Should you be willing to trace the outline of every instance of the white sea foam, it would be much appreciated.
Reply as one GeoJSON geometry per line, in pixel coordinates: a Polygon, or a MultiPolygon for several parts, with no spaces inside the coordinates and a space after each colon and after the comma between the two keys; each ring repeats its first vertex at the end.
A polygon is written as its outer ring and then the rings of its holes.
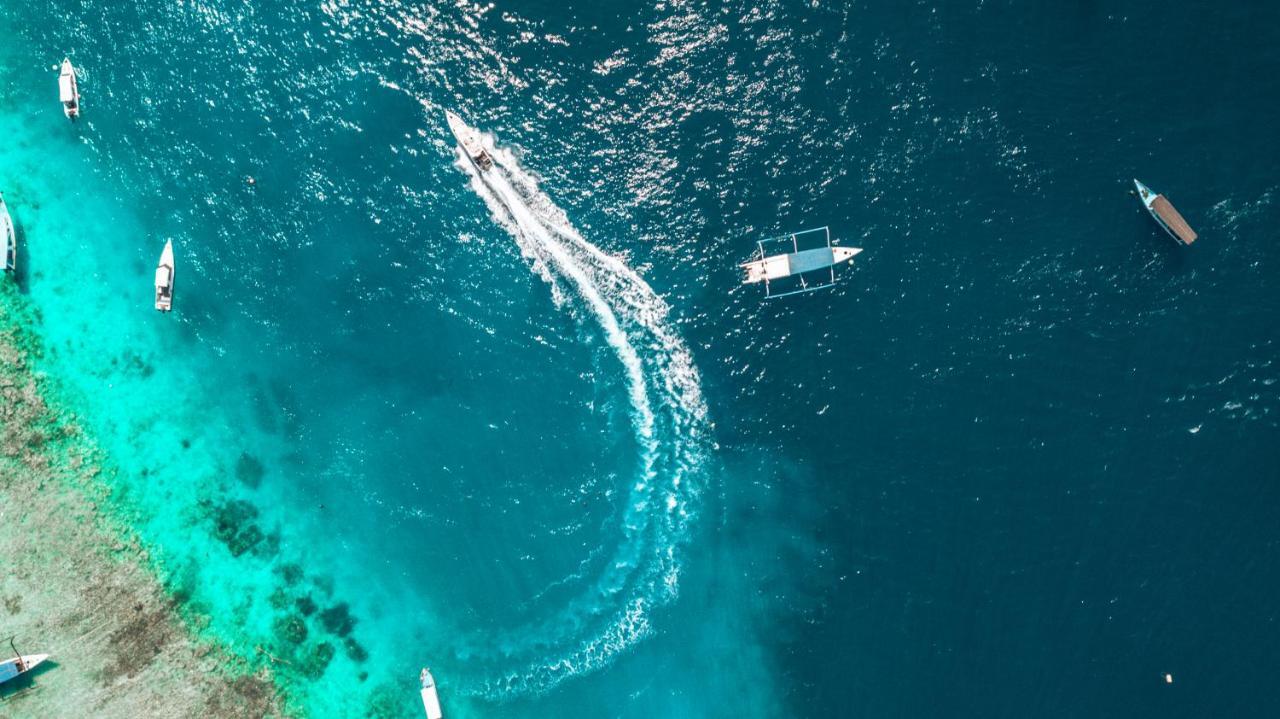
{"type": "Polygon", "coordinates": [[[460,154],[459,165],[471,175],[473,189],[484,199],[500,224],[509,231],[534,270],[551,286],[554,300],[597,325],[623,368],[630,402],[632,424],[641,455],[621,512],[620,540],[600,577],[567,579],[579,588],[576,597],[547,620],[506,633],[497,647],[505,668],[472,686],[473,693],[493,698],[544,691],[568,677],[597,670],[651,632],[651,611],[677,597],[682,545],[687,539],[687,525],[699,493],[706,415],[697,373],[688,349],[668,321],[669,307],[633,269],[585,239],[508,149],[498,148],[487,135],[484,140],[496,163],[483,179],[460,154]]]}

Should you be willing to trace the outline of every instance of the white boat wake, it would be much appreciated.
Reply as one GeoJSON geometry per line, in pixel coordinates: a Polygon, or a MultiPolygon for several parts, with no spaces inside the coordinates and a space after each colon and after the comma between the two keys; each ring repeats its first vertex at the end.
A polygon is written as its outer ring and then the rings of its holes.
{"type": "Polygon", "coordinates": [[[483,176],[459,151],[458,164],[470,174],[472,188],[484,199],[495,217],[511,234],[538,274],[548,282],[558,303],[573,302],[597,323],[623,368],[630,401],[631,420],[640,454],[637,475],[630,483],[622,513],[621,538],[601,577],[581,580],[577,597],[550,619],[510,632],[499,648],[503,665],[515,668],[482,680],[473,693],[493,699],[545,691],[567,678],[599,669],[651,631],[650,613],[676,597],[681,566],[680,554],[699,493],[707,432],[706,410],[690,352],[668,322],[669,308],[631,267],[585,240],[509,151],[494,147],[492,138],[484,137],[484,143],[495,163],[483,176]]]}

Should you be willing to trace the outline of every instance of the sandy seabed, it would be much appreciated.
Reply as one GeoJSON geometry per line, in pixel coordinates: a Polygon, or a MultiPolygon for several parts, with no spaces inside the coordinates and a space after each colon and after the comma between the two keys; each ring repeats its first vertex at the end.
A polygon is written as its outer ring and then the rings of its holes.
{"type": "Polygon", "coordinates": [[[0,717],[264,717],[285,715],[272,679],[201,636],[167,595],[150,569],[147,553],[126,525],[111,515],[110,469],[71,416],[61,416],[52,408],[50,382],[32,371],[29,360],[39,352],[34,314],[8,276],[0,277],[0,635],[7,655],[10,634],[24,654],[49,653],[51,659],[29,674],[0,685],[0,717]]]}

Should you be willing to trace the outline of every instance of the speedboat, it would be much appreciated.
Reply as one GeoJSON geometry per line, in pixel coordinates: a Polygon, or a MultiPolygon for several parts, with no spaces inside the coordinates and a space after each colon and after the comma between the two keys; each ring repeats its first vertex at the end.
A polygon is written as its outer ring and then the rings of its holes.
{"type": "Polygon", "coordinates": [[[1150,188],[1134,178],[1135,185],[1139,197],[1150,214],[1163,229],[1178,242],[1183,245],[1190,245],[1197,239],[1197,235],[1164,195],[1154,193],[1150,188]]]}
{"type": "Polygon", "coordinates": [[[167,312],[171,310],[173,298],[174,264],[172,241],[168,240],[164,247],[155,274],[155,307],[158,311],[167,312]]]}
{"type": "Polygon", "coordinates": [[[757,250],[750,261],[739,266],[747,272],[743,284],[764,283],[767,297],[778,297],[821,289],[835,285],[835,265],[847,262],[862,252],[861,248],[836,246],[831,242],[829,228],[823,227],[759,241],[757,250]],[[775,292],[769,283],[791,277],[799,278],[791,284],[797,288],[790,291],[775,292]],[[799,248],[799,239],[803,237],[809,240],[813,235],[825,238],[825,245],[803,250],[799,248]],[[828,270],[819,276],[807,275],[819,270],[828,270]],[[772,247],[778,247],[782,252],[771,252],[772,247]]]}
{"type": "Polygon", "coordinates": [[[436,687],[433,677],[428,668],[424,667],[421,671],[420,678],[422,687],[421,690],[421,695],[427,719],[442,719],[443,715],[441,709],[436,687]]]}
{"type": "Polygon", "coordinates": [[[16,236],[13,222],[2,194],[0,194],[0,241],[4,241],[4,270],[10,272],[16,272],[16,263],[17,249],[16,236]]]}
{"type": "Polygon", "coordinates": [[[69,58],[64,58],[61,67],[59,82],[60,97],[66,117],[73,120],[80,115],[80,101],[75,70],[69,58]]]}
{"type": "Polygon", "coordinates": [[[446,117],[450,131],[455,137],[469,159],[481,172],[490,169],[493,163],[492,158],[483,146],[478,132],[464,123],[460,117],[451,111],[446,110],[446,117]]]}

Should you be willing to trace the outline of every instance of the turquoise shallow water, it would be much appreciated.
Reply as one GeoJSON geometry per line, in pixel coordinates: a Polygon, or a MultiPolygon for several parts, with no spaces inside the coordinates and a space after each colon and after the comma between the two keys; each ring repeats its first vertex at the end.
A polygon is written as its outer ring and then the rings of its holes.
{"type": "Polygon", "coordinates": [[[42,313],[48,371],[118,464],[117,486],[170,587],[194,616],[248,657],[268,650],[299,703],[316,716],[415,716],[417,667],[433,666],[450,716],[1141,716],[1268,715],[1276,562],[1277,263],[1276,10],[1246,7],[1158,14],[1151,8],[1018,10],[993,2],[945,6],[661,3],[635,10],[586,5],[136,3],[0,4],[0,182],[23,235],[21,285],[42,313]],[[735,283],[754,236],[818,224],[865,251],[833,292],[769,304],[735,283]],[[1203,237],[1193,249],[1174,247],[1126,193],[1134,175],[1169,195],[1203,237]],[[500,173],[486,186],[456,156],[442,118],[453,107],[487,133],[500,173]],[[151,311],[150,274],[166,236],[178,247],[176,312],[151,311]],[[66,54],[82,68],[83,122],[67,124],[56,103],[54,64],[66,54]]]}

